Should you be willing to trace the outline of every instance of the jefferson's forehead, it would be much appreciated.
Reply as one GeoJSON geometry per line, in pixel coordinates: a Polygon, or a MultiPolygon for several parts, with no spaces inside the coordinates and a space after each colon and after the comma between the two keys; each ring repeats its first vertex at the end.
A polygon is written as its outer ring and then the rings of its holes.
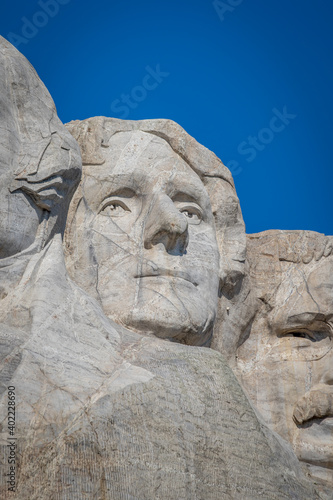
{"type": "Polygon", "coordinates": [[[111,139],[109,143],[109,147],[105,149],[105,159],[110,171],[114,174],[138,171],[140,167],[153,173],[157,170],[168,170],[176,167],[178,172],[187,172],[192,173],[197,176],[191,168],[171,147],[165,140],[153,134],[147,133],[140,131],[124,132],[115,134],[111,139]]]}
{"type": "Polygon", "coordinates": [[[139,193],[148,194],[155,188],[162,187],[174,194],[181,192],[186,192],[194,198],[198,198],[205,206],[209,201],[209,196],[199,176],[180,156],[176,154],[166,141],[157,136],[139,131],[118,133],[110,140],[109,146],[105,151],[105,164],[98,166],[90,166],[85,169],[85,194],[90,198],[97,195],[96,188],[99,184],[99,196],[104,196],[107,191],[113,191],[125,187],[130,188],[139,193]]]}

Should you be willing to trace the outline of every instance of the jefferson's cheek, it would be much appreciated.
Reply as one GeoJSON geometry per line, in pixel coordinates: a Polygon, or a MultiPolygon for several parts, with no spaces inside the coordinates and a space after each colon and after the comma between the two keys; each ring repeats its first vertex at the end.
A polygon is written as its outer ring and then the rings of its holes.
{"type": "Polygon", "coordinates": [[[267,363],[265,367],[265,371],[267,379],[265,383],[258,376],[258,383],[267,384],[270,392],[272,401],[275,402],[275,410],[284,415],[287,424],[292,430],[294,426],[292,419],[294,406],[298,399],[303,396],[307,389],[307,385],[312,383],[308,376],[312,373],[312,369],[309,363],[305,363],[298,361],[280,361],[280,363],[267,363]]]}
{"type": "Polygon", "coordinates": [[[128,234],[118,227],[118,225],[108,218],[104,216],[100,216],[97,220],[94,221],[93,228],[93,245],[96,249],[96,253],[108,258],[112,259],[119,254],[133,254],[137,253],[137,246],[131,234],[128,234]]]}
{"type": "Polygon", "coordinates": [[[215,271],[218,270],[219,258],[219,253],[216,241],[210,234],[205,232],[203,232],[193,235],[190,234],[189,243],[187,249],[186,256],[191,256],[191,258],[203,263],[205,267],[210,266],[214,266],[215,271]]]}

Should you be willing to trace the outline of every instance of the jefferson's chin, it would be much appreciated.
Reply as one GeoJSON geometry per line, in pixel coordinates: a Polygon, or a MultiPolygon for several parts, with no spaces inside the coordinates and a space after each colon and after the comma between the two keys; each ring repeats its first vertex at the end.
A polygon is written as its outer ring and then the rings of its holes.
{"type": "Polygon", "coordinates": [[[124,303],[119,307],[113,308],[114,314],[110,314],[111,308],[108,312],[108,316],[116,322],[120,323],[127,328],[143,335],[152,335],[159,338],[169,340],[186,344],[200,346],[207,345],[211,337],[215,318],[215,310],[208,310],[207,305],[200,301],[194,300],[190,297],[183,296],[181,301],[178,295],[174,293],[170,294],[166,297],[160,293],[153,290],[146,289],[140,291],[140,295],[136,303],[124,303]]]}
{"type": "Polygon", "coordinates": [[[211,337],[217,308],[217,292],[214,298],[211,290],[203,286],[197,285],[185,279],[154,276],[141,279],[135,286],[127,287],[125,285],[111,288],[109,294],[105,293],[102,297],[102,304],[104,311],[109,318],[129,329],[143,335],[152,335],[156,337],[186,344],[202,346],[207,345],[211,337]]]}
{"type": "Polygon", "coordinates": [[[154,336],[161,339],[180,343],[188,345],[199,346],[203,346],[208,345],[211,339],[213,322],[207,324],[208,328],[199,328],[190,321],[180,321],[176,314],[165,318],[158,314],[145,314],[145,310],[137,314],[133,314],[124,324],[127,328],[140,334],[146,336],[154,336]]]}

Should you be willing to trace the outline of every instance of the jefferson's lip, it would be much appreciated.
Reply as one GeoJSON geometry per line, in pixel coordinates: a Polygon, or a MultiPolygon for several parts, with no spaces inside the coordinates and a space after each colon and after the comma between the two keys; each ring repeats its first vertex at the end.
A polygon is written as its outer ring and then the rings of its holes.
{"type": "Polygon", "coordinates": [[[331,426],[329,427],[333,426],[333,416],[331,415],[326,416],[321,418],[316,417],[312,419],[312,420],[320,425],[331,426]]]}
{"type": "Polygon", "coordinates": [[[298,427],[302,429],[306,429],[313,426],[315,423],[315,425],[319,425],[321,427],[333,427],[333,417],[332,415],[328,415],[324,417],[316,417],[316,416],[306,421],[301,424],[298,424],[298,427]]]}
{"type": "Polygon", "coordinates": [[[198,283],[193,280],[189,273],[188,273],[184,271],[173,270],[162,268],[158,268],[156,269],[152,269],[143,271],[139,274],[134,275],[135,278],[158,277],[160,276],[167,277],[179,278],[185,280],[189,282],[195,286],[198,286],[198,283]]]}

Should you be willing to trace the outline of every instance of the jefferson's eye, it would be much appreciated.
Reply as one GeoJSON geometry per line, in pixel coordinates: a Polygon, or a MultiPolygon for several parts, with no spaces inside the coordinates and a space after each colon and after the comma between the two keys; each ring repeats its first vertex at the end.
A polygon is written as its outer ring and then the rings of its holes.
{"type": "Polygon", "coordinates": [[[308,361],[320,359],[328,353],[332,349],[331,327],[327,322],[319,320],[321,321],[315,321],[305,326],[303,321],[298,325],[282,331],[277,331],[278,342],[272,347],[275,348],[275,356],[283,361],[296,360],[308,361]]]}
{"type": "Polygon", "coordinates": [[[306,338],[312,340],[314,339],[308,334],[304,332],[296,331],[294,332],[288,332],[290,333],[286,336],[290,336],[298,338],[306,338]]]}
{"type": "Polygon", "coordinates": [[[104,205],[100,211],[101,214],[104,215],[113,217],[117,217],[125,215],[127,213],[131,212],[130,210],[125,203],[122,202],[117,200],[118,201],[110,201],[105,205],[104,205]]]}
{"type": "Polygon", "coordinates": [[[188,207],[184,207],[180,209],[180,212],[188,219],[189,224],[199,224],[202,220],[202,215],[199,209],[196,208],[192,206],[188,207]]]}
{"type": "Polygon", "coordinates": [[[327,332],[321,331],[314,331],[297,330],[293,331],[287,332],[283,335],[283,337],[287,337],[300,338],[307,339],[313,342],[318,342],[328,337],[328,336],[327,332]]]}

